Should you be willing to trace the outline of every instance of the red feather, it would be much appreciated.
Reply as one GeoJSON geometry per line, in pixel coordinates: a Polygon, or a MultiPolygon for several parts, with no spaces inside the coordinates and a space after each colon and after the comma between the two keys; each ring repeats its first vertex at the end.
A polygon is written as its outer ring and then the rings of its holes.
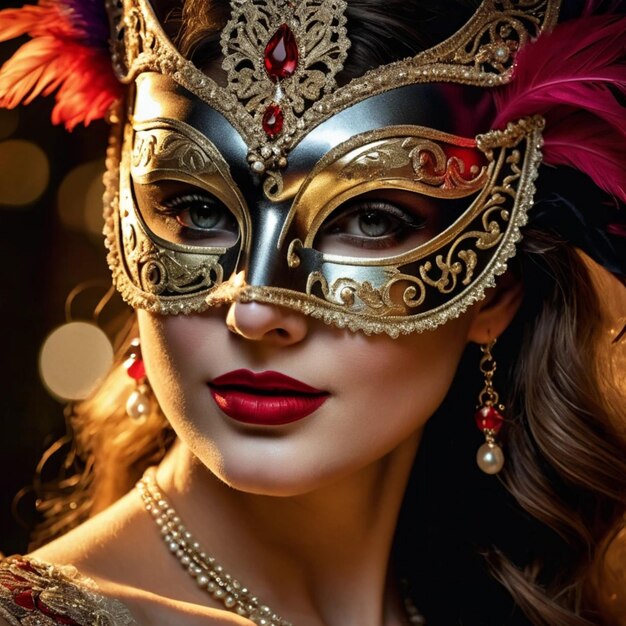
{"type": "Polygon", "coordinates": [[[622,143],[626,141],[626,111],[620,100],[626,98],[626,18],[618,15],[597,15],[564,22],[522,49],[517,56],[513,77],[510,83],[493,93],[497,112],[494,128],[502,128],[509,121],[536,114],[546,116],[546,128],[544,132],[544,162],[555,165],[568,165],[584,171],[604,190],[626,203],[626,170],[624,166],[626,153],[622,143]]]}
{"type": "Polygon", "coordinates": [[[81,35],[71,21],[68,11],[63,8],[58,0],[40,0],[38,5],[27,5],[20,8],[0,10],[0,41],[7,41],[16,37],[27,34],[33,38],[50,35],[61,38],[66,38],[72,40],[78,40],[81,35]]]}
{"type": "Polygon", "coordinates": [[[26,34],[33,38],[21,46],[13,56],[0,69],[0,108],[13,108],[21,104],[27,104],[40,95],[47,96],[57,91],[56,102],[52,115],[53,124],[64,124],[69,131],[81,122],[87,125],[92,121],[105,117],[112,103],[121,96],[122,89],[114,75],[108,54],[85,44],[61,7],[51,0],[42,0],[40,5],[0,11],[0,42],[26,34]]]}

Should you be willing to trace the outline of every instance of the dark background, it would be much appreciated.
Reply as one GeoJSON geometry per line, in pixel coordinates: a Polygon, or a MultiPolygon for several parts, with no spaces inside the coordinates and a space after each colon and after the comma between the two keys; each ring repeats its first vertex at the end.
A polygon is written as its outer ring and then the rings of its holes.
{"type": "MultiPolygon", "coordinates": [[[[49,122],[54,99],[50,97],[12,111],[0,110],[0,331],[2,338],[0,384],[2,399],[0,406],[0,551],[7,555],[26,551],[28,532],[18,521],[11,507],[15,494],[31,484],[36,466],[44,450],[56,439],[65,433],[63,413],[64,406],[47,393],[38,375],[38,354],[44,339],[52,329],[66,321],[64,309],[67,296],[75,286],[96,279],[99,285],[83,293],[73,308],[73,319],[89,319],[95,305],[110,285],[110,275],[106,263],[102,236],[98,234],[101,211],[100,196],[103,189],[98,181],[103,171],[108,129],[104,122],[93,123],[89,128],[77,127],[71,134],[49,122]],[[16,167],[16,140],[32,141],[44,151],[49,165],[49,180],[39,199],[23,204],[12,204],[7,198],[33,189],[32,175],[35,168],[28,161],[16,167]],[[63,184],[66,190],[59,200],[59,190],[63,184]],[[75,208],[86,206],[83,216],[75,208]]],[[[19,505],[20,516],[31,522],[35,519],[33,497],[27,493],[19,505]]],[[[17,41],[0,44],[0,65],[4,62],[27,38],[17,41]]],[[[0,8],[22,6],[23,0],[0,0],[0,8]]],[[[120,309],[119,301],[111,305],[120,309]]]]}

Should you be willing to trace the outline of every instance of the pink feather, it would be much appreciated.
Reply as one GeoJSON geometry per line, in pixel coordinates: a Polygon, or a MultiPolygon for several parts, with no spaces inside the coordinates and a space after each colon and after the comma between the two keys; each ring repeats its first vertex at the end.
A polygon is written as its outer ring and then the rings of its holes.
{"type": "Polygon", "coordinates": [[[543,35],[520,51],[517,57],[512,82],[493,93],[497,112],[494,127],[501,128],[509,121],[540,113],[547,119],[544,133],[544,162],[554,165],[567,165],[582,170],[607,192],[626,202],[626,170],[624,166],[626,154],[623,144],[626,140],[626,111],[620,100],[626,98],[626,18],[618,15],[595,15],[568,21],[558,25],[551,33],[543,35]]]}
{"type": "Polygon", "coordinates": [[[607,126],[604,121],[592,115],[577,112],[568,114],[549,122],[550,131],[545,141],[543,150],[545,163],[566,165],[584,172],[601,187],[613,194],[622,201],[626,201],[626,142],[623,135],[615,133],[607,135],[607,126]]]}

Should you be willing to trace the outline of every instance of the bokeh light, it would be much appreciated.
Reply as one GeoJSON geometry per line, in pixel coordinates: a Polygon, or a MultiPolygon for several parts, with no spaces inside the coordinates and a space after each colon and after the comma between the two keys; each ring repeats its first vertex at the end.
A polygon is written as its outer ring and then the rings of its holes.
{"type": "Polygon", "coordinates": [[[49,184],[50,168],[48,158],[42,149],[34,143],[24,140],[14,140],[0,141],[0,205],[12,207],[22,207],[33,203],[43,194],[49,184]]]}
{"type": "Polygon", "coordinates": [[[112,366],[114,352],[110,341],[105,333],[95,324],[84,322],[70,322],[55,329],[45,340],[40,353],[39,368],[41,379],[50,393],[61,401],[80,400],[88,397],[99,384],[112,366]]]}
{"type": "Polygon", "coordinates": [[[70,171],[64,179],[58,191],[58,210],[62,223],[71,230],[93,234],[100,237],[102,229],[102,197],[104,190],[102,179],[105,168],[104,161],[97,160],[82,164],[70,171]]]}

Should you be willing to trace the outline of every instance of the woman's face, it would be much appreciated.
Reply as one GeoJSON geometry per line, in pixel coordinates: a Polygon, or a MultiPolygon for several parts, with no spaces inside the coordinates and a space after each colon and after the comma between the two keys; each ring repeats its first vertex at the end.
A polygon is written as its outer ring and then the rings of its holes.
{"type": "Polygon", "coordinates": [[[253,493],[282,496],[304,494],[375,463],[409,439],[418,440],[421,429],[443,399],[449,387],[465,345],[473,310],[435,330],[393,339],[385,335],[369,336],[335,328],[296,312],[261,303],[238,303],[210,310],[206,313],[183,316],[159,316],[138,310],[143,353],[150,382],[164,412],[180,438],[210,471],[232,487],[253,493]],[[213,386],[214,379],[242,368],[254,372],[277,372],[323,392],[321,406],[306,416],[286,424],[252,424],[242,421],[240,413],[231,418],[218,405],[232,394],[267,405],[271,400],[267,391],[250,395],[248,389],[213,386]]]}

